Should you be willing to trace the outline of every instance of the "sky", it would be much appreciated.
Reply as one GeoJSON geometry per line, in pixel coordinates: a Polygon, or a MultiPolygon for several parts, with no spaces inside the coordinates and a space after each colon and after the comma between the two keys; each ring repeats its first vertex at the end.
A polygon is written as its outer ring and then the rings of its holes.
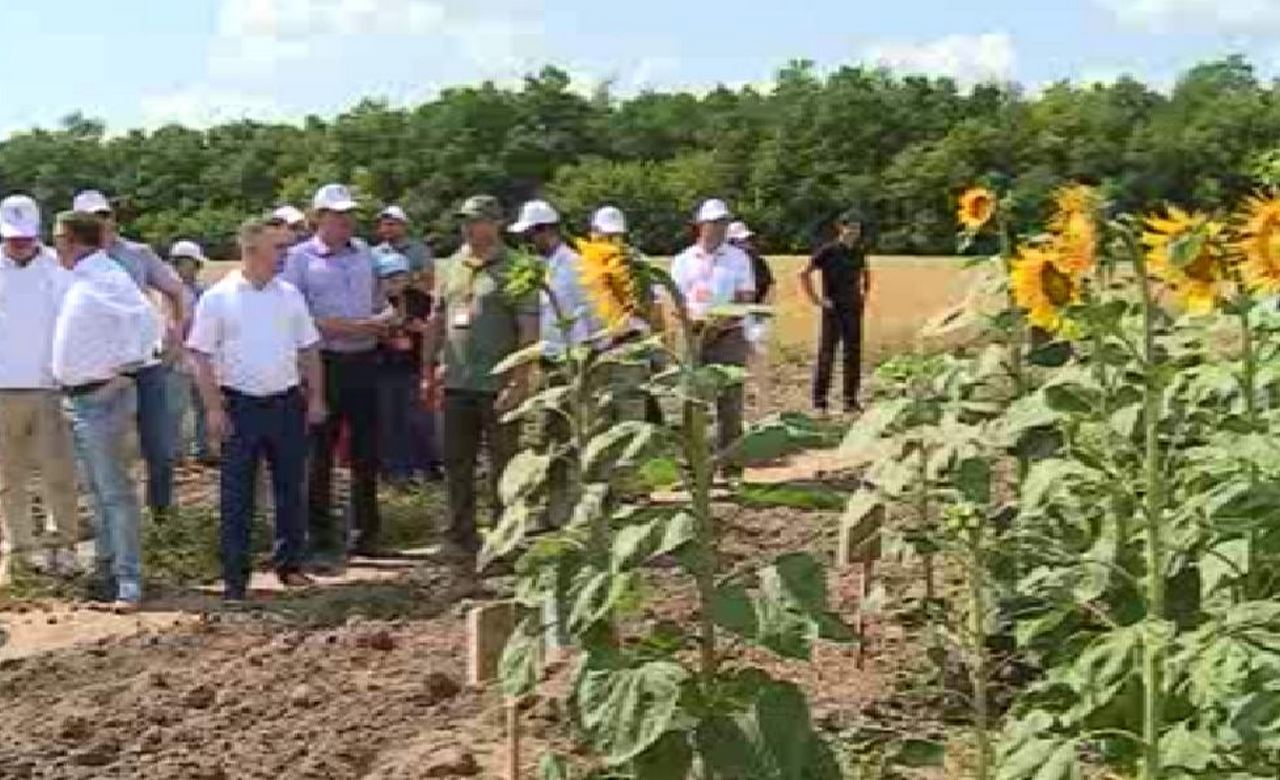
{"type": "Polygon", "coordinates": [[[243,117],[292,121],[311,113],[330,116],[364,97],[382,97],[398,105],[419,102],[450,86],[490,79],[507,84],[547,63],[563,67],[583,91],[607,81],[623,96],[649,89],[708,89],[718,84],[767,86],[776,71],[792,59],[811,59],[822,69],[863,62],[909,72],[954,76],[966,85],[985,79],[1017,80],[1032,89],[1062,79],[1105,82],[1127,73],[1163,88],[1195,62],[1234,53],[1246,54],[1264,77],[1280,76],[1280,0],[755,0],[354,0],[61,0],[56,3],[4,0],[4,43],[0,47],[0,137],[34,126],[52,126],[74,110],[105,120],[111,133],[178,122],[199,127],[243,117]]]}

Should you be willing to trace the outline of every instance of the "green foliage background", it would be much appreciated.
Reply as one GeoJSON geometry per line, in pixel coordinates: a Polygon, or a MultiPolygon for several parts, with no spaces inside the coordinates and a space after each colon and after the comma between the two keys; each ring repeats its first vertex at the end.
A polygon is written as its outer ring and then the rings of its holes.
{"type": "Polygon", "coordinates": [[[1261,81],[1248,61],[1234,57],[1191,68],[1166,95],[1131,79],[1091,86],[1057,84],[1031,96],[1015,85],[987,84],[963,91],[953,82],[855,66],[822,74],[805,61],[781,69],[773,92],[722,88],[703,94],[649,92],[623,101],[603,91],[587,97],[572,91],[568,74],[548,67],[515,90],[488,84],[447,90],[433,101],[405,109],[369,100],[330,120],[311,116],[298,125],[239,122],[201,131],[175,126],[108,137],[104,124],[77,114],[66,118],[59,129],[24,132],[0,144],[0,192],[28,191],[52,210],[65,207],[76,189],[94,186],[119,196],[128,231],[161,246],[180,236],[202,239],[216,253],[227,253],[232,229],[242,216],[288,201],[304,206],[313,188],[332,179],[352,182],[373,205],[400,202],[425,230],[452,239],[451,208],[468,193],[491,191],[512,206],[535,193],[553,198],[581,231],[589,211],[607,200],[629,211],[639,245],[652,254],[669,253],[687,238],[687,219],[699,197],[724,196],[765,235],[769,251],[806,252],[830,217],[852,206],[876,221],[880,252],[951,254],[954,250],[953,194],[980,176],[1014,177],[1020,224],[1027,229],[1043,220],[1046,194],[1065,180],[1082,177],[1099,182],[1123,210],[1163,199],[1212,209],[1235,201],[1257,181],[1280,177],[1280,85],[1261,81]]]}

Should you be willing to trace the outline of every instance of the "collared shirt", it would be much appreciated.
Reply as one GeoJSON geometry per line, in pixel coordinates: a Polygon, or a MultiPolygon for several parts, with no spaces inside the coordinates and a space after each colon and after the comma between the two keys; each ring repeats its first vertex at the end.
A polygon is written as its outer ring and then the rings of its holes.
{"type": "Polygon", "coordinates": [[[52,350],[52,371],[54,378],[61,386],[71,387],[110,379],[141,366],[151,359],[162,336],[162,325],[157,312],[128,274],[105,252],[99,251],[81,260],[74,268],[70,286],[63,300],[55,325],[52,350]]]}
{"type": "Polygon", "coordinates": [[[533,295],[513,300],[505,291],[515,255],[503,246],[493,258],[482,262],[465,245],[458,253],[440,263],[436,281],[436,305],[441,306],[447,323],[443,358],[446,389],[494,393],[501,387],[503,380],[491,374],[494,367],[520,347],[520,318],[540,316],[537,297],[533,295]]]}
{"type": "Polygon", "coordinates": [[[19,264],[0,251],[0,389],[51,389],[55,387],[51,361],[54,330],[61,302],[73,278],[49,249],[42,247],[26,265],[19,264]]]}
{"type": "MultiPolygon", "coordinates": [[[[368,319],[379,313],[383,307],[376,277],[373,254],[363,242],[355,238],[344,247],[333,250],[316,236],[289,249],[282,278],[300,291],[313,318],[368,319]]],[[[322,348],[327,351],[352,353],[369,351],[376,347],[376,337],[323,338],[322,348]]]]}
{"type": "Polygon", "coordinates": [[[288,282],[274,278],[261,288],[255,286],[237,269],[230,273],[201,296],[187,345],[190,350],[212,357],[219,385],[252,396],[263,397],[283,393],[299,385],[298,352],[316,346],[320,339],[302,294],[288,282]]]}
{"type": "MultiPolygon", "coordinates": [[[[580,346],[602,330],[602,326],[594,315],[581,283],[581,257],[562,241],[550,256],[546,258],[548,285],[553,292],[561,314],[574,322],[568,335],[572,346],[580,346]]],[[[541,297],[541,310],[540,321],[541,339],[546,346],[545,351],[547,355],[559,355],[565,350],[565,335],[557,318],[556,311],[549,296],[544,292],[541,297]]]]}
{"type": "Polygon", "coordinates": [[[120,265],[140,289],[144,291],[152,289],[164,292],[173,292],[182,288],[183,284],[176,271],[169,265],[163,262],[157,254],[146,244],[117,237],[104,251],[120,265]]]}
{"type": "Polygon", "coordinates": [[[725,242],[708,254],[698,243],[688,248],[674,258],[671,268],[672,278],[685,297],[690,317],[695,320],[704,320],[711,308],[732,303],[739,294],[753,294],[755,290],[754,275],[750,258],[740,249],[725,242]]]}
{"type": "Polygon", "coordinates": [[[409,263],[411,272],[417,273],[434,271],[434,260],[428,247],[423,241],[407,237],[403,242],[396,244],[385,242],[378,244],[374,249],[375,254],[399,254],[405,257],[409,263]]]}

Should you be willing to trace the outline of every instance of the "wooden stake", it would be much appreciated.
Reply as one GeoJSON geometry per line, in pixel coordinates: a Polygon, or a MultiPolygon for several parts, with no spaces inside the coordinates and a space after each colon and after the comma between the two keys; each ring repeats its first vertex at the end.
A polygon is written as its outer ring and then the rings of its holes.
{"type": "Polygon", "coordinates": [[[520,739],[520,723],[519,700],[513,698],[508,700],[506,704],[507,746],[507,758],[505,780],[519,780],[521,772],[520,739]]]}

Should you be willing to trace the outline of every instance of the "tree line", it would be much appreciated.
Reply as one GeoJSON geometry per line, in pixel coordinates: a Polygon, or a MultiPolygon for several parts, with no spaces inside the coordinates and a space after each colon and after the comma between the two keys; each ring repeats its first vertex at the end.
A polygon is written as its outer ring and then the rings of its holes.
{"type": "Polygon", "coordinates": [[[51,209],[64,206],[80,188],[95,187],[116,194],[125,230],[162,248],[179,236],[202,240],[214,254],[228,254],[235,226],[245,216],[287,201],[305,207],[314,188],[328,181],[351,182],[371,205],[402,204],[423,233],[435,233],[447,245],[456,231],[449,214],[461,198],[479,191],[498,195],[512,208],[535,194],[551,198],[581,231],[591,209],[612,202],[628,211],[637,244],[654,253],[670,253],[687,239],[690,213],[701,197],[726,196],[761,235],[769,252],[809,251],[832,216],[856,207],[872,222],[881,253],[949,254],[955,251],[954,194],[980,178],[1012,189],[1018,221],[1029,228],[1042,222],[1050,193],[1065,181],[1084,180],[1099,184],[1121,210],[1162,200],[1211,209],[1234,202],[1252,188],[1280,177],[1280,83],[1265,83],[1246,59],[1236,56],[1191,67],[1166,94],[1131,78],[1084,86],[1060,82],[1031,95],[1015,84],[982,84],[967,90],[948,79],[898,75],[882,69],[849,66],[825,74],[803,60],[780,69],[773,90],[717,88],[704,94],[654,91],[619,100],[605,87],[588,96],[574,89],[567,73],[550,66],[511,89],[489,83],[446,90],[430,102],[403,108],[368,99],[332,119],[310,116],[297,125],[240,121],[200,130],[175,125],[109,136],[103,123],[76,113],[55,128],[21,132],[0,143],[0,192],[27,191],[51,209]]]}

